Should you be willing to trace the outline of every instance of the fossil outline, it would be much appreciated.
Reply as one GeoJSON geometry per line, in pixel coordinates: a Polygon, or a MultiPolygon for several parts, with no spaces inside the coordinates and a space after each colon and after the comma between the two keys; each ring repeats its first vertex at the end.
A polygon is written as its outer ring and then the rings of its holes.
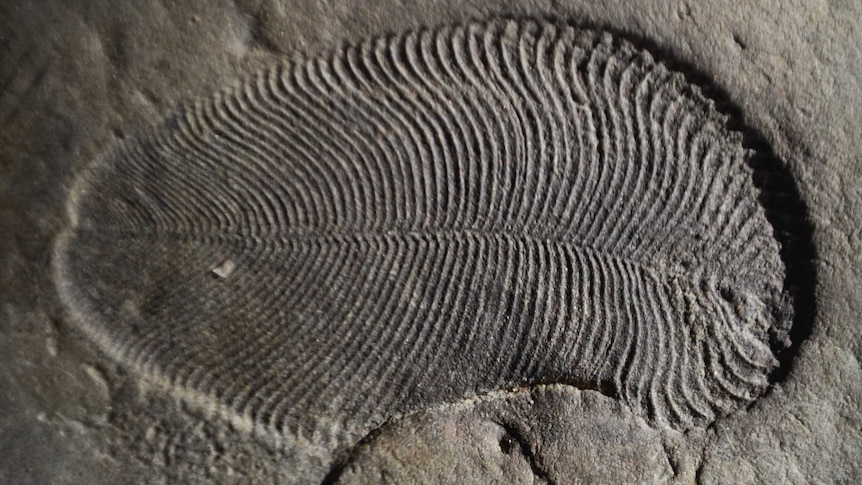
{"type": "Polygon", "coordinates": [[[680,428],[703,425],[750,403],[765,390],[777,363],[771,346],[785,347],[793,318],[778,241],[759,201],[747,162],[756,155],[698,86],[630,42],[605,32],[542,22],[501,19],[372,39],[316,58],[270,67],[236,88],[190,105],[152,130],[114,150],[81,178],[71,196],[70,225],[55,250],[55,274],[62,301],[91,337],[117,359],[206,398],[258,426],[291,434],[308,414],[361,423],[498,388],[540,381],[574,382],[607,390],[657,422],[680,428]],[[327,363],[308,369],[311,359],[300,350],[320,337],[300,332],[304,324],[331,337],[353,335],[345,322],[363,318],[368,335],[358,349],[319,350],[327,363]],[[236,312],[223,320],[230,341],[219,340],[214,323],[199,322],[200,334],[176,323],[203,313],[215,320],[214,308],[236,312]],[[413,374],[397,376],[380,343],[398,357],[397,337],[412,343],[413,374]],[[684,320],[658,349],[617,331],[663,332],[663,320],[684,320]],[[701,211],[720,203],[712,220],[679,222],[690,196],[701,211]],[[671,207],[671,232],[644,233],[645,219],[671,207]],[[410,324],[391,332],[375,321],[416,307],[410,324]],[[351,277],[369,293],[339,313],[338,303],[350,304],[345,288],[351,277]],[[443,277],[450,272],[458,291],[423,287],[421,282],[443,277]],[[419,342],[439,342],[451,328],[449,351],[435,347],[417,357],[419,342]],[[295,267],[256,287],[260,274],[279,264],[295,267]],[[345,373],[356,359],[370,382],[352,382],[345,373]],[[300,329],[242,327],[242,322],[288,324],[301,320],[300,329]],[[267,298],[224,291],[239,280],[267,298]],[[654,383],[664,370],[683,373],[665,389],[654,383]],[[701,167],[675,159],[687,149],[700,154],[701,167]],[[305,294],[285,303],[271,286],[305,294]],[[490,318],[515,335],[495,340],[490,318]],[[213,279],[211,272],[229,260],[233,274],[213,279]],[[645,237],[632,249],[619,242],[624,235],[645,237]],[[156,240],[175,245],[180,254],[160,253],[156,240]],[[311,290],[290,279],[316,274],[311,290]],[[475,268],[491,268],[502,253],[503,264],[483,278],[475,268]],[[711,328],[705,316],[730,320],[726,327],[711,328]],[[301,348],[293,363],[285,362],[286,346],[301,348]],[[670,182],[678,178],[700,186],[700,193],[670,182]],[[375,292],[399,305],[375,307],[375,292]],[[543,342],[551,345],[549,362],[538,360],[543,342]],[[473,343],[484,333],[497,351],[473,343]],[[740,249],[731,243],[744,233],[751,244],[740,249]],[[708,231],[717,221],[730,222],[716,235],[708,231]],[[612,202],[633,189],[617,213],[612,202]],[[525,265],[527,284],[516,276],[518,263],[525,265]],[[469,360],[468,350],[494,352],[469,360]],[[664,177],[656,185],[642,167],[664,177]],[[172,283],[183,294],[157,291],[172,283]],[[433,367],[451,380],[421,372],[433,367]],[[173,321],[166,309],[188,312],[173,321]],[[531,200],[526,192],[546,184],[531,200]],[[185,287],[177,272],[196,283],[185,287]],[[551,314],[559,325],[539,321],[551,314]],[[627,88],[636,95],[614,97],[627,88]],[[335,253],[327,259],[324,241],[335,253]],[[673,246],[673,236],[689,245],[673,246]],[[288,344],[286,333],[302,341],[288,344]]]}

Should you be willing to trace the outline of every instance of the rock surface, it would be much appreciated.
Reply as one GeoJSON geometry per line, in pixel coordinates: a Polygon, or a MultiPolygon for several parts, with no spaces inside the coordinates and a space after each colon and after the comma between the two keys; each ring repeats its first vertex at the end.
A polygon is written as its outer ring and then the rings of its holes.
{"type": "Polygon", "coordinates": [[[366,3],[309,1],[164,2],[134,3],[83,0],[18,2],[0,0],[0,391],[0,483],[158,483],[206,481],[219,483],[417,481],[497,482],[852,483],[862,481],[862,299],[862,101],[862,9],[854,2],[759,3],[748,2],[623,1],[610,6],[591,2],[423,2],[421,7],[396,1],[366,3]],[[813,320],[789,366],[759,401],[709,427],[681,432],[654,427],[620,402],[595,391],[555,385],[500,391],[435,407],[382,423],[351,449],[333,456],[320,448],[288,453],[208,411],[208,407],[118,365],[67,319],[49,271],[55,239],[69,223],[66,202],[76,175],[111,147],[172,113],[181,104],[208,94],[277,59],[311,55],[380,34],[488,17],[494,15],[559,19],[621,33],[690,66],[734,102],[746,125],[761,135],[786,166],[807,207],[814,247],[813,320]]]}

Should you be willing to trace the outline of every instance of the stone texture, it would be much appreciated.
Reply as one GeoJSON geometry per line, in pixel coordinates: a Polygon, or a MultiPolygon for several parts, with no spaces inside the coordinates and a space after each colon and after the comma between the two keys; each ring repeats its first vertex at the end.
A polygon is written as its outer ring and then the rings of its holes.
{"type": "Polygon", "coordinates": [[[0,394],[0,483],[19,483],[318,482],[330,478],[379,478],[384,471],[429,482],[435,478],[480,482],[521,477],[562,483],[576,479],[725,483],[852,483],[862,481],[859,456],[862,445],[862,283],[862,183],[860,101],[862,97],[862,12],[857,2],[711,2],[707,5],[681,1],[565,2],[424,2],[421,6],[393,1],[372,2],[357,8],[353,2],[290,2],[124,3],[86,0],[16,2],[0,1],[0,394]],[[333,461],[318,449],[292,455],[250,437],[248,433],[118,366],[66,320],[48,271],[54,238],[67,225],[65,202],[73,178],[109,147],[172,112],[181,103],[205,95],[278,58],[325,51],[372,35],[501,14],[562,18],[577,24],[611,29],[641,39],[693,67],[737,104],[745,123],[761,134],[787,166],[808,207],[816,254],[814,323],[786,375],[749,409],[702,431],[680,434],[650,428],[616,402],[589,390],[546,388],[499,393],[405,417],[378,428],[368,440],[333,461]],[[457,465],[441,466],[449,457],[460,457],[457,465]],[[595,467],[609,459],[611,468],[595,467]]]}

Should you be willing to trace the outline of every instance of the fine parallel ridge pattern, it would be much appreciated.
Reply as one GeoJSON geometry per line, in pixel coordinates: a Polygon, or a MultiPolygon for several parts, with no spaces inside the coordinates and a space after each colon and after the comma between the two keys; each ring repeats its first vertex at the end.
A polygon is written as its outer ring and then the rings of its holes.
{"type": "Polygon", "coordinates": [[[55,276],[63,303],[83,329],[119,362],[210,401],[233,416],[279,435],[304,434],[320,426],[360,429],[393,416],[507,387],[556,382],[597,389],[619,398],[656,424],[681,429],[705,425],[749,404],[763,392],[776,365],[775,342],[785,345],[792,318],[779,244],[758,197],[749,162],[757,154],[700,88],[635,44],[604,32],[536,21],[501,19],[372,39],[319,57],[271,66],[232,89],[188,106],[159,126],[121,145],[80,176],[70,199],[70,226],[56,245],[55,276]]]}

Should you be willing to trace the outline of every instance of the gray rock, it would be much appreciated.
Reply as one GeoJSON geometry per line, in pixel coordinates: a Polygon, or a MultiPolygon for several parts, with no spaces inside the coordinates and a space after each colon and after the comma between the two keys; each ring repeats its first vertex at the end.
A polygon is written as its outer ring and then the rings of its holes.
{"type": "MultiPolygon", "coordinates": [[[[859,323],[862,312],[862,192],[860,100],[862,96],[861,8],[853,2],[765,5],[747,1],[701,4],[662,1],[588,2],[486,2],[479,6],[431,1],[418,6],[389,1],[371,3],[246,1],[132,4],[78,0],[72,1],[13,2],[0,3],[0,372],[0,483],[314,482],[329,479],[375,480],[386,475],[419,481],[545,481],[753,483],[853,483],[861,481],[862,334],[859,323]],[[348,447],[309,446],[299,451],[257,437],[255,431],[211,408],[208,402],[147,377],[109,355],[71,320],[56,290],[51,269],[56,238],[70,225],[66,203],[75,179],[108,151],[185,105],[280,59],[316,55],[372,36],[503,14],[568,20],[574,24],[611,30],[649,45],[649,49],[691,68],[733,104],[747,128],[756,133],[784,164],[805,205],[814,252],[809,279],[812,303],[796,310],[810,315],[809,325],[790,335],[794,343],[762,398],[702,427],[674,430],[648,420],[650,414],[593,390],[538,384],[528,389],[491,391],[371,421],[348,447]]],[[[329,443],[334,437],[313,435],[310,443],[329,443]]]]}

